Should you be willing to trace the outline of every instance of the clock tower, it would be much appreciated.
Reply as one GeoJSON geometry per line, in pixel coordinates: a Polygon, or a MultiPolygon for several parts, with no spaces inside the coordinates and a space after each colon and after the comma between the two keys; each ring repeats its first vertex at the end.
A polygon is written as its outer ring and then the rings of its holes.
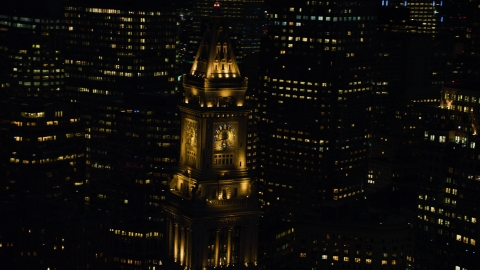
{"type": "Polygon", "coordinates": [[[240,268],[256,265],[257,258],[258,217],[260,213],[255,189],[247,171],[246,160],[247,119],[252,111],[245,106],[245,93],[248,81],[241,76],[227,33],[228,28],[223,23],[220,6],[217,2],[195,58],[191,71],[183,76],[183,83],[185,91],[183,103],[179,106],[182,114],[180,159],[178,172],[173,178],[170,184],[170,194],[163,209],[167,215],[167,242],[170,259],[183,269],[208,269],[218,267],[240,268]]]}

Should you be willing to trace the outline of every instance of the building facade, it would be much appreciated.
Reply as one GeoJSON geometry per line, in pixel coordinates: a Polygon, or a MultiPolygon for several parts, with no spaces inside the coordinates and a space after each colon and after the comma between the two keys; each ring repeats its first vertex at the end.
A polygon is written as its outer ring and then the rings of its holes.
{"type": "Polygon", "coordinates": [[[21,96],[53,97],[62,95],[64,87],[64,75],[61,32],[63,31],[63,18],[60,4],[44,1],[39,1],[32,4],[25,1],[15,2],[5,4],[0,13],[0,88],[2,88],[2,96],[23,95],[21,96]]]}
{"type": "Polygon", "coordinates": [[[103,221],[90,215],[84,215],[85,177],[85,151],[83,122],[80,117],[80,110],[77,104],[58,100],[29,97],[15,97],[0,101],[0,156],[1,214],[5,221],[0,227],[2,238],[0,255],[4,260],[4,266],[8,268],[20,267],[25,268],[66,268],[73,269],[95,267],[101,267],[104,262],[103,255],[106,251],[101,234],[103,221]]]}
{"type": "Polygon", "coordinates": [[[176,172],[179,158],[180,126],[180,114],[177,106],[178,96],[164,93],[148,93],[123,97],[111,97],[95,98],[85,105],[82,116],[86,124],[85,132],[86,144],[86,173],[85,178],[86,184],[85,207],[90,211],[100,211],[109,215],[111,221],[103,232],[107,235],[108,251],[104,253],[111,268],[144,269],[150,267],[159,267],[168,254],[164,246],[164,235],[166,224],[161,208],[169,192],[168,179],[176,172]]]}
{"type": "Polygon", "coordinates": [[[409,9],[409,16],[408,20],[416,21],[420,24],[417,25],[417,32],[420,33],[430,34],[431,36],[435,36],[439,31],[440,23],[444,21],[437,15],[442,7],[444,2],[448,1],[417,0],[409,0],[405,1],[399,0],[392,0],[388,1],[382,0],[382,6],[389,7],[405,7],[409,9]]]}
{"type": "Polygon", "coordinates": [[[152,1],[145,1],[135,4],[129,4],[122,1],[115,2],[103,1],[98,2],[72,1],[65,6],[65,61],[66,91],[73,96],[121,96],[129,93],[152,92],[160,91],[171,93],[175,91],[176,79],[177,26],[175,12],[171,2],[159,4],[152,1]]]}
{"type": "Polygon", "coordinates": [[[414,269],[413,264],[411,230],[409,225],[404,219],[397,215],[372,209],[368,211],[360,211],[352,215],[345,215],[343,208],[337,220],[331,220],[320,219],[316,216],[306,217],[291,223],[288,227],[270,234],[271,239],[267,245],[268,252],[262,255],[260,262],[260,269],[294,269],[298,267],[315,270],[324,269],[370,269],[387,270],[414,269]]]}
{"type": "Polygon", "coordinates": [[[442,89],[440,106],[427,109],[424,116],[424,135],[422,147],[419,152],[420,168],[418,177],[420,185],[418,191],[416,233],[416,259],[418,267],[424,269],[475,269],[479,263],[478,255],[479,250],[476,242],[480,240],[478,234],[478,207],[479,201],[476,193],[479,188],[480,175],[479,171],[478,130],[479,125],[478,120],[480,94],[474,85],[447,85],[442,89]]]}
{"type": "Polygon", "coordinates": [[[2,189],[5,194],[5,201],[27,201],[37,198],[44,198],[41,203],[35,202],[31,206],[47,212],[59,201],[70,201],[82,208],[85,166],[84,130],[83,123],[80,119],[80,112],[78,107],[68,102],[31,98],[11,98],[2,101],[0,115],[2,123],[2,158],[3,176],[2,189]]]}
{"type": "Polygon", "coordinates": [[[272,1],[269,16],[268,37],[263,51],[260,72],[262,85],[254,95],[258,101],[255,110],[259,132],[257,149],[251,153],[253,162],[249,166],[257,166],[257,176],[263,185],[261,202],[264,208],[281,209],[288,214],[318,206],[325,201],[357,197],[362,191],[362,184],[365,180],[371,104],[371,61],[376,5],[371,1],[335,1],[272,1]]]}
{"type": "MultiPolygon", "coordinates": [[[[222,6],[222,12],[227,24],[231,38],[235,41],[234,46],[237,59],[240,63],[244,57],[260,52],[260,40],[266,29],[267,16],[265,2],[264,0],[226,0],[221,2],[222,6]]],[[[195,0],[193,7],[193,25],[195,30],[200,31],[207,25],[211,11],[211,6],[217,1],[211,0],[195,0]]]]}
{"type": "Polygon", "coordinates": [[[410,19],[413,7],[421,8],[412,4],[405,7],[403,2],[398,6],[389,1],[389,6],[381,6],[377,29],[373,72],[372,119],[372,131],[367,188],[371,192],[384,188],[397,189],[401,188],[410,193],[413,180],[412,171],[406,168],[414,168],[416,165],[412,158],[412,154],[415,147],[414,141],[421,135],[421,107],[425,104],[434,104],[439,101],[438,92],[441,86],[445,82],[448,50],[445,48],[451,48],[453,53],[453,40],[445,41],[439,37],[433,39],[431,34],[418,30],[422,23],[416,20],[410,19]],[[443,50],[439,48],[438,44],[443,44],[443,50]]]}

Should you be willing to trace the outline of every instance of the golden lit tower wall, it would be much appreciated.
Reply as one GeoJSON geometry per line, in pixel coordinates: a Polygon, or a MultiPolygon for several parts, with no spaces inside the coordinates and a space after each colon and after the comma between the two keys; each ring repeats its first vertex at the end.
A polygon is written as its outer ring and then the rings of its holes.
{"type": "Polygon", "coordinates": [[[214,11],[199,48],[191,71],[184,75],[183,82],[185,91],[183,103],[179,106],[182,115],[179,170],[170,183],[170,195],[164,208],[168,216],[167,247],[171,261],[188,269],[204,269],[208,267],[229,266],[247,266],[257,264],[257,238],[258,208],[255,189],[247,171],[246,162],[246,141],[247,119],[251,112],[244,104],[247,79],[241,77],[227,32],[221,16],[219,3],[215,3],[214,11]]]}

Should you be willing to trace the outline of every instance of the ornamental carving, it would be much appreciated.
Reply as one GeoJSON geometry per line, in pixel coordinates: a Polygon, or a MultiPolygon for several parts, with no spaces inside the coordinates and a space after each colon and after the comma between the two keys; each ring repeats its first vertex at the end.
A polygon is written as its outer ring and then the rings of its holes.
{"type": "Polygon", "coordinates": [[[215,129],[214,140],[215,149],[217,150],[221,150],[226,149],[230,147],[233,147],[235,142],[235,131],[232,126],[231,126],[227,124],[223,124],[219,126],[218,126],[216,130],[215,129]]]}
{"type": "Polygon", "coordinates": [[[190,121],[187,122],[186,131],[186,144],[191,146],[193,147],[197,146],[197,142],[198,132],[197,123],[190,121]]]}

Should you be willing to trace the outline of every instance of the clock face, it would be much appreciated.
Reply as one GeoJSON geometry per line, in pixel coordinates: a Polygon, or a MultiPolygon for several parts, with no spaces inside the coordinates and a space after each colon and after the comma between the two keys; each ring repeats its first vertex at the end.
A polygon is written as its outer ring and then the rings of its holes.
{"type": "Polygon", "coordinates": [[[235,136],[235,132],[232,126],[231,126],[227,124],[223,124],[219,126],[218,126],[216,130],[215,129],[214,140],[215,148],[219,150],[234,146],[235,136]]]}
{"type": "Polygon", "coordinates": [[[186,143],[187,145],[196,146],[197,142],[197,134],[196,123],[192,122],[188,122],[187,124],[186,133],[186,143]]]}

